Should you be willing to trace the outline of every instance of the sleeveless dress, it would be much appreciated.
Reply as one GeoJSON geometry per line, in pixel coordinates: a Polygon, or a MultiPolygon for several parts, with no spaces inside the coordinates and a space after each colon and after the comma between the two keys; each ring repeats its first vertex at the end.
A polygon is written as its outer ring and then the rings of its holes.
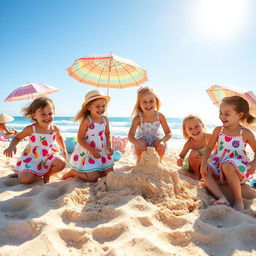
{"type": "Polygon", "coordinates": [[[148,146],[152,147],[156,139],[160,139],[164,136],[163,135],[159,128],[160,128],[159,112],[156,112],[157,118],[157,120],[153,122],[143,122],[141,113],[139,114],[140,120],[140,125],[138,126],[138,130],[136,135],[135,138],[138,139],[143,139],[147,142],[148,146]]]}
{"type": "Polygon", "coordinates": [[[106,126],[104,118],[102,118],[102,122],[98,123],[93,122],[90,116],[88,116],[89,124],[84,137],[84,141],[92,147],[102,151],[100,152],[101,158],[96,158],[87,150],[78,143],[76,145],[74,151],[71,155],[69,161],[69,165],[74,169],[79,172],[103,171],[110,168],[114,166],[114,162],[111,156],[107,154],[107,148],[105,132],[105,128],[106,126]]]}
{"type": "Polygon", "coordinates": [[[50,169],[53,161],[56,157],[60,157],[61,152],[59,148],[55,144],[56,134],[54,130],[48,134],[37,133],[35,129],[35,125],[36,124],[32,125],[33,133],[29,139],[29,144],[25,148],[16,165],[13,171],[17,173],[24,172],[30,172],[36,175],[41,176],[45,175],[50,169]]]}
{"type": "Polygon", "coordinates": [[[243,139],[242,135],[243,127],[241,128],[239,136],[235,136],[225,135],[223,132],[224,127],[222,127],[220,132],[218,136],[218,148],[215,153],[212,154],[209,159],[208,162],[209,165],[214,174],[220,177],[220,182],[225,184],[225,177],[221,169],[222,164],[227,163],[231,163],[235,167],[244,178],[244,179],[241,183],[247,179],[250,179],[251,175],[247,172],[250,167],[249,160],[246,153],[245,149],[247,143],[243,139]]]}

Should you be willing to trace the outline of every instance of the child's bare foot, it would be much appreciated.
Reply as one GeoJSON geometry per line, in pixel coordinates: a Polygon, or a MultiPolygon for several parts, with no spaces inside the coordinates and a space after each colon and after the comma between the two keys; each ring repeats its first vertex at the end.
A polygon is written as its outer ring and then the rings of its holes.
{"type": "Polygon", "coordinates": [[[18,174],[16,173],[14,173],[7,176],[9,178],[14,178],[18,177],[18,174]]]}
{"type": "Polygon", "coordinates": [[[243,211],[244,209],[244,205],[243,200],[239,200],[235,201],[235,202],[233,206],[234,209],[238,211],[243,211]]]}
{"type": "Polygon", "coordinates": [[[230,204],[228,200],[224,197],[223,197],[221,198],[220,198],[213,203],[213,205],[225,205],[229,206],[230,204]]]}
{"type": "Polygon", "coordinates": [[[74,172],[72,168],[71,170],[67,172],[67,173],[63,175],[61,179],[64,180],[70,177],[74,177],[74,175],[75,177],[74,172]]]}
{"type": "Polygon", "coordinates": [[[48,172],[47,174],[43,176],[43,180],[46,185],[47,182],[48,184],[50,180],[50,176],[48,172]]]}

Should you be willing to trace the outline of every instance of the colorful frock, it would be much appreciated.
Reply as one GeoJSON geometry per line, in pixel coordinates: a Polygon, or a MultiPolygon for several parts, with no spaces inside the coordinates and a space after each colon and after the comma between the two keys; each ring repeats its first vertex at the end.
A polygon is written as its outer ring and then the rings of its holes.
{"type": "Polygon", "coordinates": [[[107,154],[107,148],[105,132],[105,128],[106,124],[105,123],[104,118],[102,118],[102,122],[98,123],[93,122],[90,116],[88,116],[89,124],[85,134],[84,140],[87,144],[96,149],[101,150],[100,152],[101,158],[96,158],[87,150],[78,143],[76,145],[74,151],[71,155],[69,162],[69,166],[79,172],[103,171],[112,167],[113,167],[114,163],[112,158],[113,157],[107,154]]]}
{"type": "Polygon", "coordinates": [[[245,149],[247,143],[243,139],[242,135],[243,127],[241,129],[239,136],[230,136],[223,133],[223,126],[218,136],[218,148],[216,152],[212,154],[208,161],[208,163],[215,175],[219,175],[221,183],[225,183],[225,177],[221,169],[222,164],[227,163],[231,163],[239,172],[246,179],[250,179],[250,174],[247,172],[250,167],[249,160],[246,153],[245,149]]]}
{"type": "Polygon", "coordinates": [[[41,176],[45,175],[50,169],[53,161],[56,157],[60,157],[61,152],[59,148],[55,144],[56,134],[54,130],[49,134],[45,134],[37,133],[35,129],[35,125],[32,125],[33,133],[29,139],[29,144],[25,148],[14,169],[14,172],[18,173],[23,172],[30,172],[36,175],[41,176]]]}
{"type": "Polygon", "coordinates": [[[148,146],[152,147],[156,139],[160,139],[164,136],[163,135],[160,130],[160,125],[159,114],[160,113],[156,112],[157,117],[157,121],[153,122],[143,122],[141,113],[140,115],[139,113],[140,120],[140,124],[138,127],[138,131],[135,137],[137,139],[143,139],[147,142],[148,146]]]}

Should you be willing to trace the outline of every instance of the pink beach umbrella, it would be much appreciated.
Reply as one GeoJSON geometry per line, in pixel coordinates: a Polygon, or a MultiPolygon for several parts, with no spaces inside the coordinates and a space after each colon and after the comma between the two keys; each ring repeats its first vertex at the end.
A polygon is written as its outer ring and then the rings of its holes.
{"type": "Polygon", "coordinates": [[[22,100],[32,99],[59,91],[58,89],[49,85],[40,83],[28,83],[26,84],[21,86],[16,89],[11,93],[8,96],[4,101],[6,102],[22,100]]]}

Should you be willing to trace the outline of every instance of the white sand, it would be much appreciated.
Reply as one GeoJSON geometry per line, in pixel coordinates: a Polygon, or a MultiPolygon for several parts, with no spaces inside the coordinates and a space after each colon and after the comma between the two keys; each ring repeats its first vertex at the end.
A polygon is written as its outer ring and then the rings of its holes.
{"type": "MultiPolygon", "coordinates": [[[[127,152],[116,165],[116,170],[96,183],[88,183],[74,178],[63,181],[59,179],[67,170],[67,168],[60,173],[51,178],[51,182],[45,185],[40,181],[30,185],[21,185],[16,178],[7,178],[16,162],[18,157],[26,142],[20,144],[16,155],[12,160],[2,155],[3,149],[9,144],[2,142],[0,146],[0,190],[1,194],[0,211],[0,256],[23,255],[29,256],[42,255],[119,255],[211,255],[256,255],[256,209],[255,190],[246,185],[242,186],[244,200],[246,208],[245,212],[237,212],[230,207],[222,206],[211,206],[214,199],[201,184],[184,175],[184,171],[177,171],[176,158],[179,152],[177,148],[172,148],[164,160],[164,165],[160,164],[157,156],[154,151],[148,150],[144,155],[141,163],[134,167],[135,161],[131,152],[127,152]]],[[[231,194],[227,187],[223,186],[223,190],[232,201],[231,194]]]]}

